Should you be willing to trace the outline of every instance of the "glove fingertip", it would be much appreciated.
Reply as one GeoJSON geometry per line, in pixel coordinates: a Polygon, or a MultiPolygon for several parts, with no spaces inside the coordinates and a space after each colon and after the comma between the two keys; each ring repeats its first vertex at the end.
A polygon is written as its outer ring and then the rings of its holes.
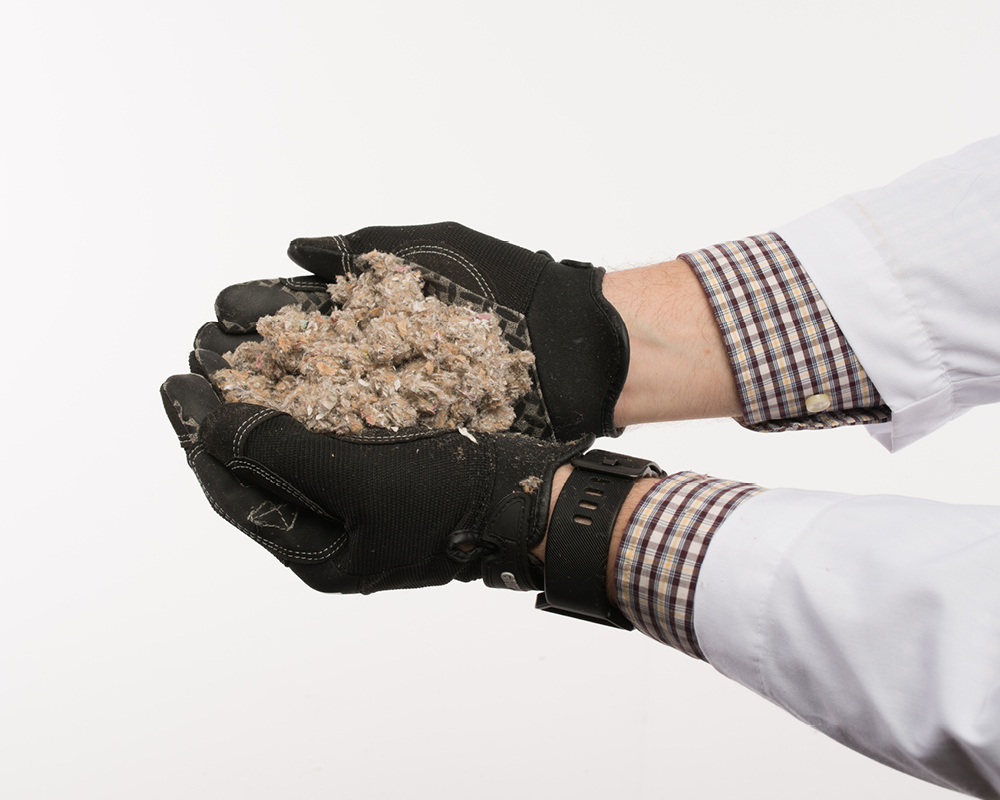
{"type": "Polygon", "coordinates": [[[290,243],[287,252],[288,256],[294,263],[318,276],[331,280],[350,271],[353,261],[353,255],[344,245],[342,237],[318,237],[316,238],[297,238],[290,243]]]}
{"type": "Polygon", "coordinates": [[[206,322],[198,330],[194,338],[193,345],[195,349],[204,349],[204,343],[225,335],[219,329],[217,323],[213,322],[206,322]]]}
{"type": "Polygon", "coordinates": [[[223,331],[218,323],[210,322],[203,325],[196,334],[193,344],[195,350],[208,350],[221,355],[234,351],[245,342],[259,342],[263,340],[262,336],[256,333],[231,334],[223,331]]]}
{"type": "Polygon", "coordinates": [[[172,426],[184,445],[188,444],[192,436],[197,434],[202,421],[213,411],[221,405],[221,401],[210,383],[202,375],[189,374],[171,376],[160,387],[161,400],[172,426]]]}
{"type": "Polygon", "coordinates": [[[203,376],[215,386],[213,375],[220,370],[231,369],[229,362],[220,354],[211,350],[197,348],[189,354],[189,368],[192,373],[203,376]]]}
{"type": "Polygon", "coordinates": [[[275,312],[284,304],[290,302],[279,289],[275,290],[278,281],[268,280],[257,280],[231,285],[221,291],[215,300],[215,310],[219,324],[227,334],[251,333],[255,331],[257,322],[261,317],[275,312]]]}

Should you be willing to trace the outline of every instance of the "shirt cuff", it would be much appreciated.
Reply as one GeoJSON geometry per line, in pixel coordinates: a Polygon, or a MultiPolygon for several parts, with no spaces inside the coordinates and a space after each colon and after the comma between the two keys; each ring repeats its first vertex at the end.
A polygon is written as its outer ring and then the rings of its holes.
{"type": "Polygon", "coordinates": [[[649,490],[632,513],[617,552],[614,565],[614,582],[618,606],[624,615],[640,630],[649,636],[697,658],[706,658],[698,644],[694,628],[695,589],[701,565],[714,532],[737,506],[746,499],[764,490],[757,485],[717,479],[689,472],[668,476],[649,490]]]}
{"type": "Polygon", "coordinates": [[[706,293],[723,336],[744,411],[741,424],[757,431],[779,431],[889,422],[891,414],[851,348],[815,286],[787,244],[774,232],[679,255],[693,270],[706,293]]]}

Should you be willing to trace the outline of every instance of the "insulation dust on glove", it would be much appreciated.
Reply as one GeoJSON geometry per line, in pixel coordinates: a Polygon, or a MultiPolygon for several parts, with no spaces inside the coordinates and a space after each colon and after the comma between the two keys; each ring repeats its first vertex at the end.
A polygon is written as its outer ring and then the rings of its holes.
{"type": "Polygon", "coordinates": [[[335,304],[329,315],[288,306],[258,322],[257,329],[264,341],[244,343],[225,357],[231,366],[213,375],[226,401],[258,404],[290,414],[312,431],[341,434],[361,432],[366,426],[394,429],[410,427],[441,428],[495,432],[509,429],[515,420],[514,403],[532,389],[529,369],[535,358],[530,352],[510,352],[494,315],[425,296],[419,268],[390,254],[372,252],[358,258],[368,268],[359,275],[340,276],[328,289],[335,304]]]}

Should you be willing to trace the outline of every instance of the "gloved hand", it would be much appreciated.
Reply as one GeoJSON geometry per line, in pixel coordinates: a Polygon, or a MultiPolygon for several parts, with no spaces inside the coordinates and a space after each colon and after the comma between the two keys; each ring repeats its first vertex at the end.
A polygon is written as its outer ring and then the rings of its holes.
{"type": "Polygon", "coordinates": [[[160,389],[165,408],[203,490],[217,512],[271,552],[316,590],[347,593],[427,586],[483,577],[488,585],[526,590],[542,588],[542,564],[528,553],[543,537],[547,523],[553,474],[557,468],[588,448],[592,437],[569,443],[547,442],[517,434],[475,434],[473,439],[455,431],[369,431],[358,437],[311,433],[288,415],[248,404],[223,404],[205,378],[194,374],[171,377],[160,389]]]}
{"type": "MultiPolygon", "coordinates": [[[[555,262],[547,253],[529,251],[450,222],[422,226],[370,227],[345,236],[293,240],[287,252],[293,261],[317,276],[249,282],[226,288],[216,301],[217,322],[204,325],[196,339],[196,348],[222,355],[243,341],[257,338],[253,332],[258,319],[292,303],[309,310],[330,307],[324,287],[338,276],[363,269],[355,257],[375,250],[389,252],[421,266],[426,290],[442,299],[493,311],[500,319],[505,338],[513,348],[535,353],[534,391],[517,404],[514,431],[544,439],[571,441],[587,436],[615,436],[614,411],[629,368],[628,334],[620,316],[602,294],[603,269],[574,261],[555,262]]],[[[223,364],[203,354],[196,354],[192,368],[207,375],[223,364]]]]}

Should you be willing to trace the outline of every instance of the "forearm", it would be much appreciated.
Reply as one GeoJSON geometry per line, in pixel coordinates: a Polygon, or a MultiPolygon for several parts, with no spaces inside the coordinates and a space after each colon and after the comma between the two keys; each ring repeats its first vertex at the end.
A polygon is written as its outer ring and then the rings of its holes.
{"type": "Polygon", "coordinates": [[[681,259],[651,266],[611,272],[604,277],[603,293],[623,318],[629,335],[630,365],[627,379],[615,410],[615,423],[620,427],[647,422],[732,416],[740,415],[740,403],[725,345],[709,301],[691,268],[681,259]]]}
{"type": "Polygon", "coordinates": [[[625,320],[631,351],[628,378],[616,408],[616,422],[621,425],[652,421],[732,416],[748,427],[764,431],[821,428],[889,421],[890,415],[816,287],[786,243],[773,233],[712,246],[655,266],[609,273],[605,278],[605,294],[625,320]]]}

